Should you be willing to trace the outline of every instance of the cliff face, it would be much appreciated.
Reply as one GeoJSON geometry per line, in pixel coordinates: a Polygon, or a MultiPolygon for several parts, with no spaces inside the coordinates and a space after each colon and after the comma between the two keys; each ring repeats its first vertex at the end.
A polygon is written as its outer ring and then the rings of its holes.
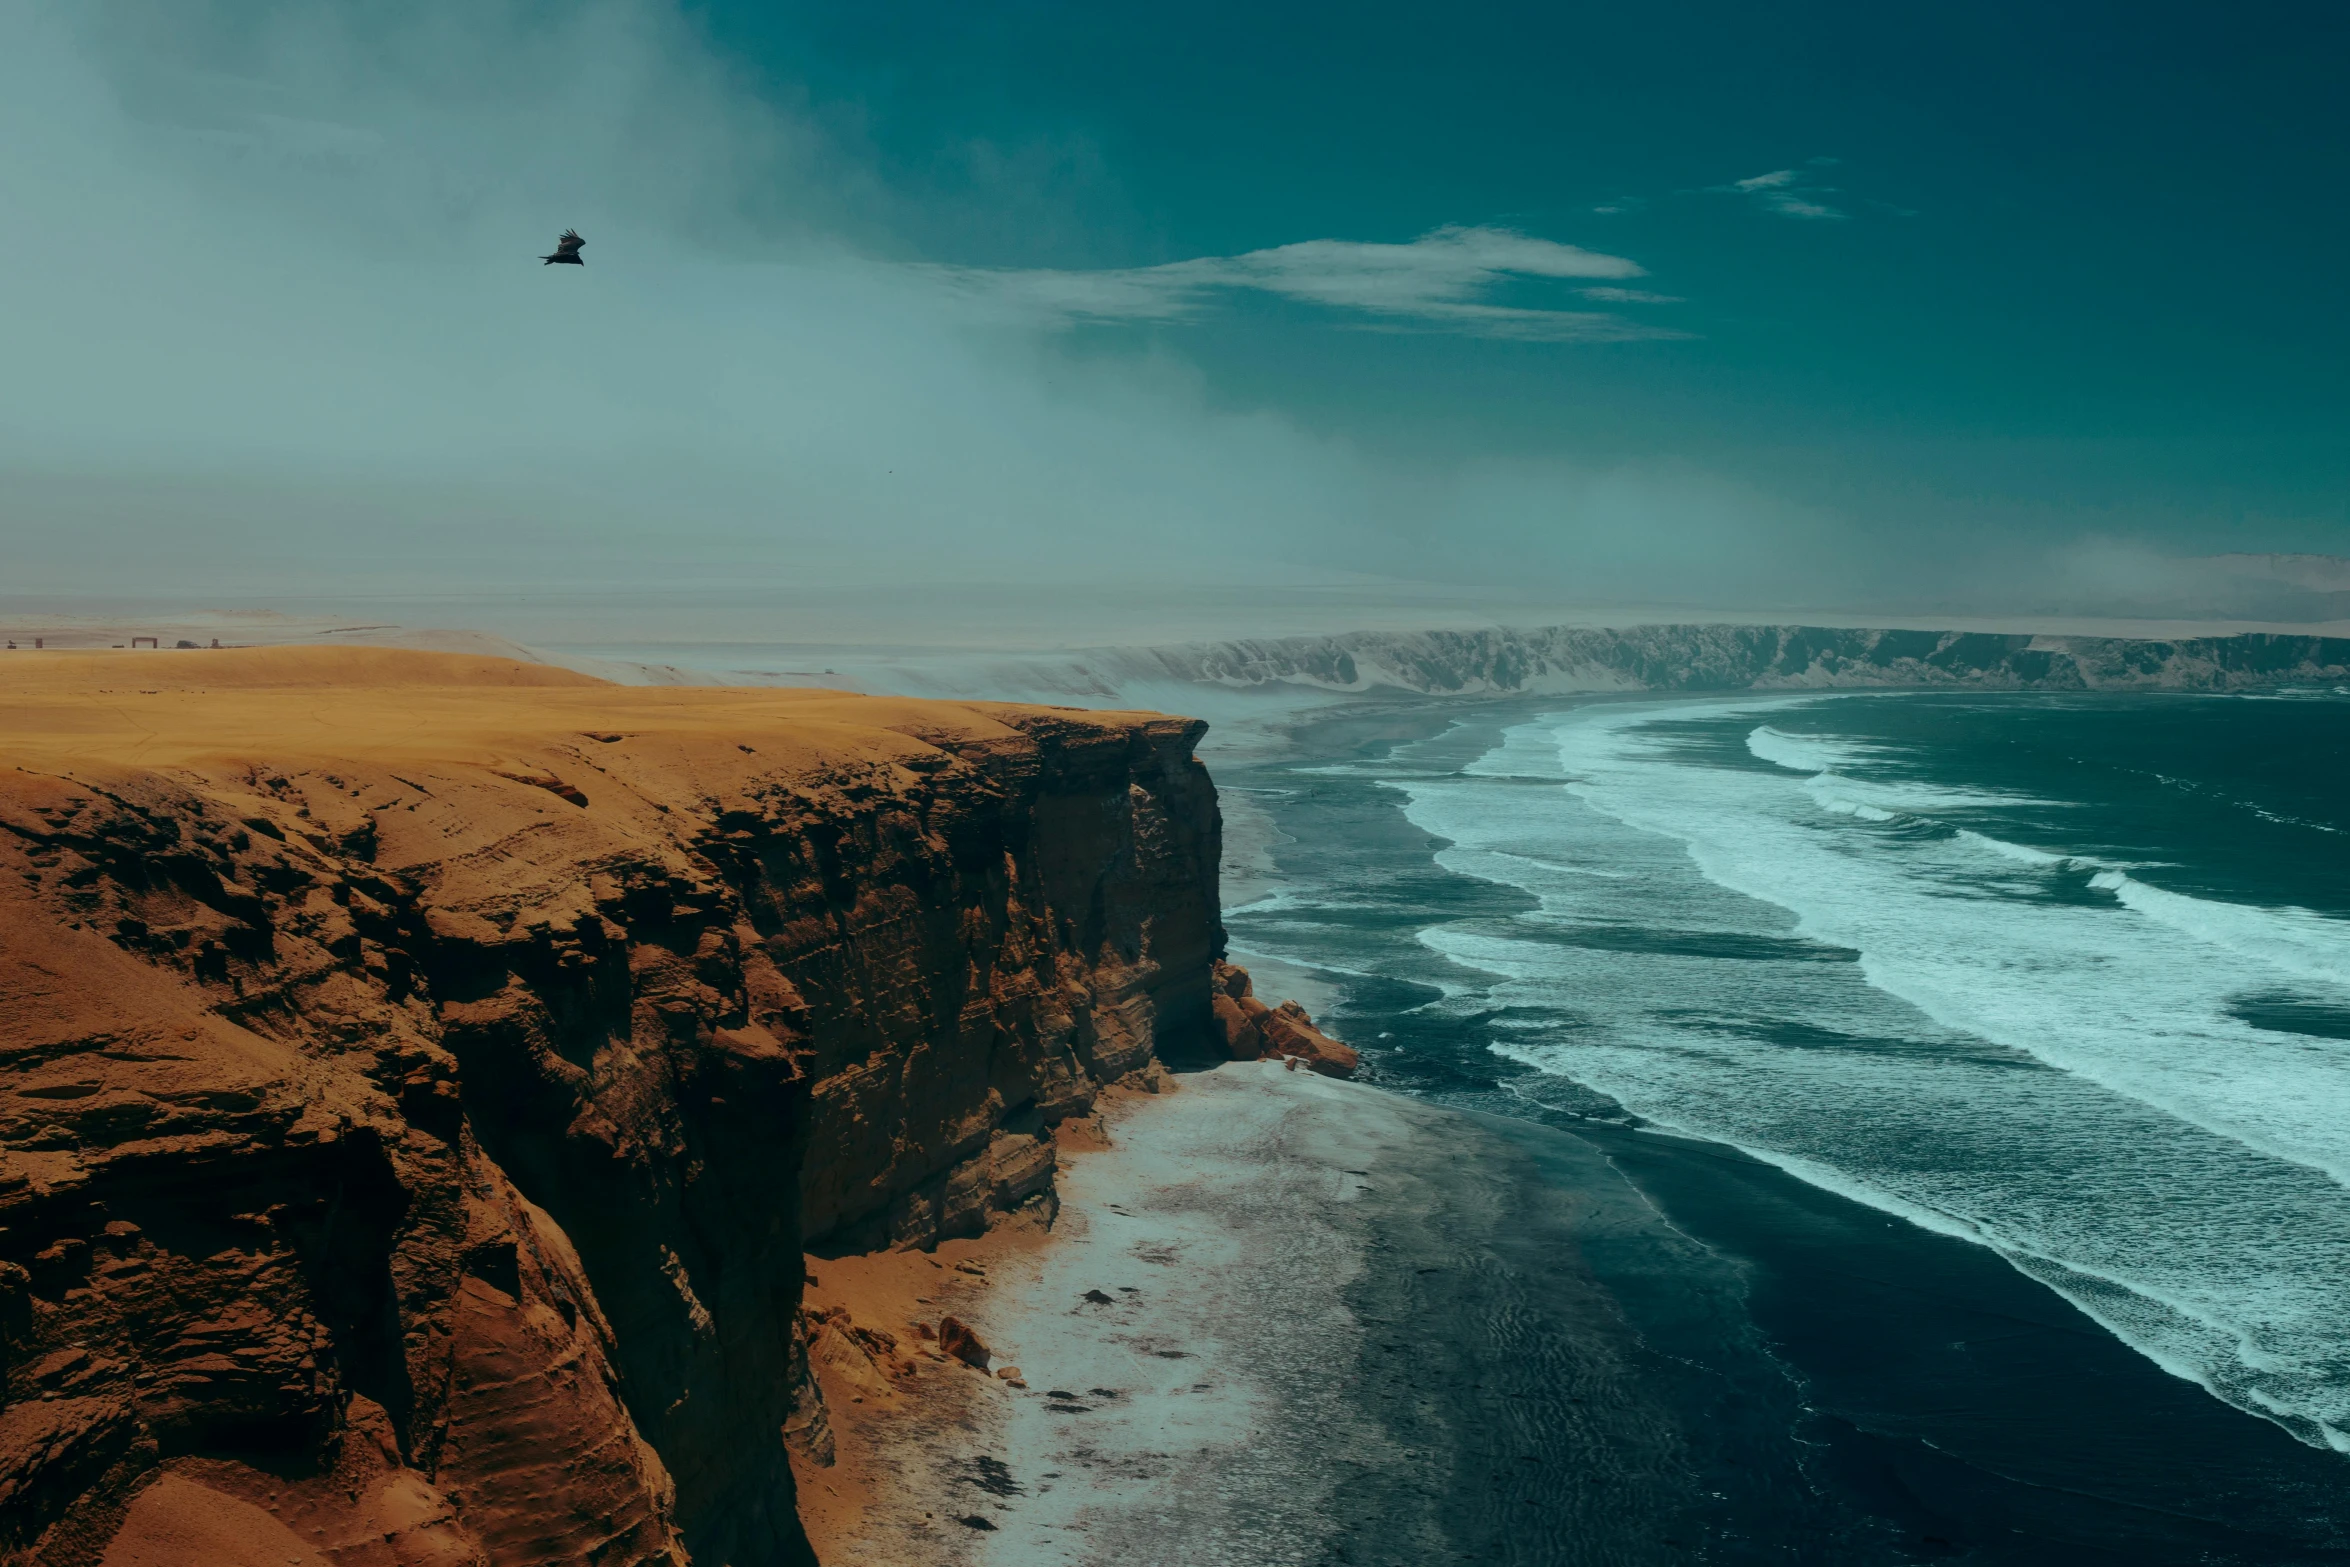
{"type": "Polygon", "coordinates": [[[1162,676],[1232,686],[1292,684],[1337,690],[1399,689],[1434,694],[1488,694],[1611,691],[1679,692],[1899,686],[1965,686],[1997,690],[2226,690],[2350,679],[2350,639],[2264,633],[2170,640],[1913,630],[1698,624],[1606,628],[1571,626],[1347,635],[1240,641],[1151,650],[1162,676]]]}
{"type": "Polygon", "coordinates": [[[1050,1197],[1052,1126],[1164,1046],[1208,1035],[1218,820],[1190,721],[769,692],[618,689],[543,668],[424,655],[282,652],[63,656],[0,667],[0,1135],[0,1559],[309,1562],[805,1562],[784,1441],[825,1439],[795,1329],[804,1242],[862,1246],[977,1229],[990,1211],[1050,1197]]]}
{"type": "Polygon", "coordinates": [[[1623,627],[1566,626],[1363,632],[1093,650],[1033,656],[894,659],[863,676],[942,697],[998,696],[1104,702],[1134,691],[1179,704],[1213,697],[1184,688],[1347,692],[1399,691],[1442,696],[1643,692],[1680,693],[1919,686],[2038,691],[2159,690],[2221,691],[2350,681],[2350,638],[2270,633],[2167,639],[1874,628],[1690,623],[1623,627]]]}

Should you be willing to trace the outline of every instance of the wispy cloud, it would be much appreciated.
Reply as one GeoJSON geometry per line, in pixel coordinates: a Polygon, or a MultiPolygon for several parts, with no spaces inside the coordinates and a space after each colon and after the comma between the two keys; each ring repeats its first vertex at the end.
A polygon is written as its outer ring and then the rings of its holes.
{"type": "MultiPolygon", "coordinates": [[[[1496,302],[1492,295],[1508,285],[1575,279],[1619,279],[1645,276],[1644,269],[1631,260],[1498,228],[1446,226],[1402,244],[1320,239],[1222,257],[1199,258],[1144,268],[1085,271],[983,269],[924,265],[920,270],[963,293],[1050,321],[1171,321],[1197,317],[1219,293],[1257,291],[1352,314],[1359,326],[1541,341],[1614,340],[1687,336],[1682,332],[1609,313],[1496,302]]],[[[1630,289],[1585,288],[1583,297],[1615,303],[1667,303],[1672,298],[1630,289]]]]}
{"type": "MultiPolygon", "coordinates": [[[[1741,195],[1767,211],[1791,218],[1810,220],[1836,220],[1845,218],[1847,213],[1817,198],[1833,191],[1834,187],[1817,185],[1802,170],[1787,167],[1708,188],[1716,193],[1741,195]]],[[[1812,167],[1833,163],[1833,159],[1813,159],[1812,167]]]]}
{"type": "MultiPolygon", "coordinates": [[[[1775,169],[1717,185],[1681,188],[1659,198],[1625,195],[1587,209],[1595,215],[1617,216],[1644,211],[1667,201],[1726,196],[1743,200],[1760,210],[1778,216],[1807,221],[1842,221],[1853,217],[1847,206],[1904,217],[1916,217],[1916,211],[1867,197],[1849,198],[1839,187],[1823,182],[1821,171],[1836,167],[1842,160],[1830,156],[1812,157],[1800,165],[1775,169]]],[[[1598,292],[1586,290],[1587,297],[1602,298],[1598,292]]]]}
{"type": "MultiPolygon", "coordinates": [[[[669,588],[748,595],[779,585],[941,583],[1117,582],[1195,606],[1229,603],[1234,560],[1250,574],[1360,572],[1631,603],[1793,601],[1872,546],[1743,481],[1664,459],[1585,459],[1580,431],[1536,454],[1456,420],[1424,442],[1382,442],[1388,389],[1363,413],[1340,382],[1299,409],[1148,331],[1073,344],[1049,329],[1075,319],[1166,318],[1254,304],[1358,326],[1554,339],[1657,335],[1679,306],[1583,298],[1581,287],[1666,288],[1632,261],[1495,230],[1453,230],[1386,247],[1328,242],[1128,271],[925,275],[874,257],[937,254],[867,215],[917,207],[824,128],[736,80],[673,0],[416,0],[399,7],[282,6],[266,30],[229,5],[64,6],[0,0],[0,187],[9,202],[0,297],[43,302],[1,320],[0,521],[9,593],[205,596],[604,589],[657,618],[669,588]],[[536,257],[570,223],[590,238],[586,268],[541,268],[536,257]],[[1170,585],[1211,577],[1221,597],[1183,599],[1170,585]],[[153,265],[156,233],[170,233],[170,266],[153,265]]],[[[931,640],[903,609],[881,635],[931,640]]]]}
{"type": "Polygon", "coordinates": [[[1682,297],[1642,290],[1608,286],[1582,288],[1577,291],[1585,298],[1599,302],[1660,304],[1685,302],[1682,297]]]}

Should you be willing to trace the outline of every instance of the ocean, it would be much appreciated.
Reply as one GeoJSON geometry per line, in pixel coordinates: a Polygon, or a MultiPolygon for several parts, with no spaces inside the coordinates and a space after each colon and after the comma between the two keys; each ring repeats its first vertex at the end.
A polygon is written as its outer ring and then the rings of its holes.
{"type": "Polygon", "coordinates": [[[1311,972],[1336,1030],[1365,1049],[1367,1077],[1397,1089],[1577,1129],[1674,1222],[1744,1270],[1750,1319],[1795,1392],[1787,1437],[1812,1485],[1852,1519],[1850,1559],[2291,1561],[2350,1560],[2350,938],[2350,695],[2328,690],[2260,697],[1850,694],[1360,710],[1301,726],[1298,751],[1217,771],[1234,813],[1257,813],[1269,844],[1250,900],[1225,910],[1237,958],[1311,972]]]}

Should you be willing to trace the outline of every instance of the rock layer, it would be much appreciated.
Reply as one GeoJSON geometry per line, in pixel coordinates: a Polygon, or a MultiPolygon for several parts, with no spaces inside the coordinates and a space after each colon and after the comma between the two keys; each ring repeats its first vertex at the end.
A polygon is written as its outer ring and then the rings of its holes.
{"type": "Polygon", "coordinates": [[[204,1561],[228,1538],[275,1541],[266,1557],[351,1563],[806,1562],[784,1442],[821,1448],[824,1422],[797,1329],[803,1244],[920,1243],[1050,1195],[1053,1126],[1166,1045],[1210,1037],[1218,827],[1190,720],[773,692],[620,689],[548,668],[438,655],[284,649],[237,653],[49,655],[0,668],[0,1340],[0,1561],[204,1561]]]}

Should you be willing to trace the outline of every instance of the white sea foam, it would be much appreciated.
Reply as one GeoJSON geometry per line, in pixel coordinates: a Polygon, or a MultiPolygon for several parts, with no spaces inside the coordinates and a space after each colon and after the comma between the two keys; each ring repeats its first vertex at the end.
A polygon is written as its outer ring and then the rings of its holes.
{"type": "Polygon", "coordinates": [[[1959,842],[1984,850],[1996,856],[2038,869],[2059,870],[2073,867],[2078,862],[2074,856],[2054,853],[2014,843],[1962,827],[1955,835],[1959,842]]]}
{"type": "Polygon", "coordinates": [[[1226,905],[1222,911],[1226,916],[1235,915],[1284,911],[1304,905],[1305,901],[1293,892],[1284,890],[1265,893],[1244,903],[1226,905]]]}
{"type": "Polygon", "coordinates": [[[2350,924],[2300,908],[2259,908],[2183,895],[2150,885],[2119,870],[2107,870],[2091,878],[2090,886],[2113,893],[2122,904],[2152,920],[2206,944],[2243,956],[2287,975],[2350,989],[2350,924]]]}
{"type": "MultiPolygon", "coordinates": [[[[1487,1003],[1560,1019],[1550,1031],[1502,1031],[1495,1049],[1608,1094],[1645,1119],[1741,1146],[1815,1183],[1995,1247],[2163,1365],[2315,1442],[2339,1443],[2350,1430],[2350,1309],[2337,1284],[2350,1270],[2350,1057],[2339,1042],[2252,1028],[2230,1012],[2248,969],[2307,985],[2350,986],[2350,927],[2301,910],[2248,908],[2167,891],[2095,858],[2036,849],[1937,815],[1999,811],[2040,835],[2064,820],[2053,802],[1918,781],[1893,753],[1824,742],[1809,751],[1767,725],[1747,748],[1784,772],[1717,765],[1689,746],[1687,722],[1708,708],[1680,704],[1672,733],[1650,730],[1660,708],[1587,708],[1511,732],[1491,772],[1525,778],[1537,743],[1555,746],[1565,791],[1499,786],[1476,775],[1404,782],[1412,821],[1452,843],[1438,858],[1448,869],[1523,889],[1540,908],[1510,925],[1441,924],[1419,938],[1454,964],[1494,977],[1487,1003]],[[2088,872],[2113,902],[2049,896],[2019,871],[2088,872]],[[1806,956],[1832,948],[1859,954],[1847,965],[1806,956]],[[1818,762],[1873,772],[1857,782],[1818,762]]],[[[1751,701],[1712,706],[1721,719],[1768,709],[1751,701]]]]}
{"type": "Polygon", "coordinates": [[[1462,770],[1472,776],[1551,780],[1563,779],[1567,776],[1557,745],[1543,725],[1519,725],[1506,731],[1500,743],[1462,770]]]}
{"type": "Polygon", "coordinates": [[[1816,736],[1785,733],[1767,725],[1755,728],[1746,738],[1747,748],[1756,758],[1796,772],[1821,773],[1851,768],[1886,754],[1883,748],[1816,736]]]}
{"type": "Polygon", "coordinates": [[[1832,813],[1851,816],[1861,820],[1880,823],[1897,821],[1902,811],[1866,798],[1870,791],[1854,785],[1852,781],[1832,774],[1819,774],[1807,781],[1806,790],[1822,808],[1832,813]]]}
{"type": "Polygon", "coordinates": [[[2007,792],[1928,785],[1909,779],[1858,776],[1865,769],[1881,769],[1901,754],[1893,748],[1810,735],[1789,734],[1766,725],[1748,732],[1745,744],[1751,755],[1788,770],[1810,774],[1802,786],[1824,810],[1870,822],[1888,822],[1909,815],[2033,804],[2053,807],[2057,802],[2031,800],[2007,792]]]}
{"type": "Polygon", "coordinates": [[[1497,850],[1496,852],[1523,860],[1532,865],[1561,874],[1612,880],[1627,880],[1631,873],[1623,871],[1582,865],[1567,864],[1535,855],[1506,850],[1497,850]]]}
{"type": "Polygon", "coordinates": [[[1348,897],[1317,889],[1280,888],[1263,894],[1245,903],[1226,907],[1223,911],[1226,915],[1259,915],[1300,912],[1351,911],[1382,909],[1386,906],[1380,902],[1348,897]]]}

